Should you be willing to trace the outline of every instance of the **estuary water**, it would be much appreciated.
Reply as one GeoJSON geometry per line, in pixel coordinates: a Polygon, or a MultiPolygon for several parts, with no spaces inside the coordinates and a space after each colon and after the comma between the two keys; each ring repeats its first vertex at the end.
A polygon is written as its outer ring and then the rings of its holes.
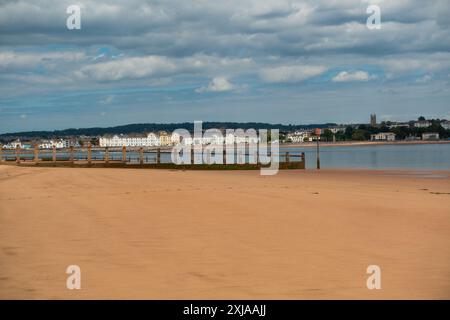
{"type": "MultiPolygon", "coordinates": [[[[382,145],[360,146],[326,146],[320,147],[321,168],[352,168],[375,169],[415,169],[438,170],[450,170],[450,144],[406,144],[404,145],[382,145]]],[[[280,148],[280,153],[291,152],[305,152],[307,168],[315,168],[316,164],[316,149],[311,147],[306,148],[280,148]]]]}
{"type": "MultiPolygon", "coordinates": [[[[410,144],[355,146],[320,146],[320,152],[321,168],[348,168],[371,169],[413,169],[436,170],[450,170],[450,143],[445,144],[410,144]]],[[[299,157],[293,156],[305,151],[306,163],[306,168],[316,168],[316,147],[280,147],[280,161],[284,161],[286,152],[291,153],[291,161],[300,161],[299,157]]],[[[156,151],[144,151],[144,163],[156,163],[156,151]]],[[[127,161],[133,163],[139,163],[139,153],[131,150],[127,152],[127,161]]],[[[3,151],[2,159],[14,161],[15,157],[15,150],[3,151]]],[[[104,152],[99,150],[92,150],[92,160],[103,160],[104,156],[104,152]]],[[[167,163],[172,162],[170,153],[167,151],[161,153],[161,163],[167,163]]],[[[51,160],[51,150],[40,150],[40,159],[51,160]]],[[[110,160],[121,160],[122,155],[120,151],[110,151],[110,160]]],[[[87,160],[87,152],[75,152],[75,160],[87,160]]],[[[57,152],[57,160],[68,160],[69,156],[67,152],[57,152]]],[[[26,153],[20,155],[22,159],[33,160],[33,150],[30,150],[26,153]]],[[[245,161],[248,162],[248,156],[245,161]]]]}

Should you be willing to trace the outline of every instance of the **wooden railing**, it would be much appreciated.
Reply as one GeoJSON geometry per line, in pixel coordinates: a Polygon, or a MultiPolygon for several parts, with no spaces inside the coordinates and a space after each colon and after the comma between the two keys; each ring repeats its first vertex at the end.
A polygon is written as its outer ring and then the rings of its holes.
{"type": "MultiPolygon", "coordinates": [[[[126,147],[117,148],[109,147],[93,147],[90,145],[84,148],[76,148],[72,147],[59,149],[55,147],[51,149],[39,149],[37,145],[32,149],[22,149],[18,147],[15,149],[0,149],[0,162],[8,164],[14,163],[24,165],[38,165],[49,166],[53,165],[62,166],[66,165],[101,166],[105,167],[112,166],[123,165],[145,166],[170,165],[177,166],[170,162],[163,162],[161,154],[171,154],[171,149],[167,148],[159,148],[145,149],[142,147],[136,147],[127,149],[126,147]]],[[[293,153],[287,152],[283,155],[279,154],[279,160],[285,167],[300,168],[305,168],[305,156],[304,152],[298,153],[293,153]]],[[[256,159],[256,163],[250,164],[246,163],[246,158],[251,156],[247,153],[237,153],[235,161],[231,163],[227,164],[227,157],[226,148],[223,149],[223,165],[229,166],[234,165],[238,166],[242,164],[249,165],[261,166],[260,160],[260,156],[256,150],[252,157],[256,159]]],[[[191,148],[191,165],[199,166],[194,161],[194,150],[191,148]]],[[[271,157],[270,153],[264,156],[271,157]]],[[[219,166],[215,164],[211,166],[219,166]]]]}

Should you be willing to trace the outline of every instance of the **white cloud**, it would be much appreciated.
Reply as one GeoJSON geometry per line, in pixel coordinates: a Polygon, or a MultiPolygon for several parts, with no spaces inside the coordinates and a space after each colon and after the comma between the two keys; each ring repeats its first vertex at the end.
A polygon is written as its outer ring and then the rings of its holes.
{"type": "Polygon", "coordinates": [[[171,74],[177,70],[175,64],[165,57],[159,56],[147,56],[145,57],[134,57],[88,65],[82,68],[78,75],[81,76],[88,76],[100,81],[111,81],[127,79],[136,79],[154,76],[162,76],[171,74]]]}
{"type": "Polygon", "coordinates": [[[376,77],[373,75],[369,75],[367,72],[363,71],[358,71],[352,72],[342,71],[332,78],[333,83],[334,82],[341,82],[362,81],[366,81],[374,79],[376,77]]]}
{"type": "Polygon", "coordinates": [[[444,71],[450,68],[450,53],[440,53],[436,53],[414,56],[416,57],[399,56],[395,58],[389,58],[383,59],[383,61],[379,63],[385,70],[389,72],[393,77],[397,75],[402,75],[417,71],[431,72],[431,73],[444,71]]]}
{"type": "Polygon", "coordinates": [[[212,80],[206,87],[202,87],[195,90],[199,93],[206,92],[221,92],[230,91],[234,89],[236,87],[230,82],[229,82],[227,78],[223,77],[216,77],[212,79],[212,80]]]}
{"type": "Polygon", "coordinates": [[[108,105],[112,104],[115,98],[115,96],[113,95],[109,95],[105,97],[100,100],[99,103],[103,105],[108,105]]]}
{"type": "Polygon", "coordinates": [[[286,83],[299,82],[319,75],[324,73],[328,68],[321,66],[316,66],[298,65],[296,66],[284,66],[272,68],[268,68],[261,70],[260,75],[264,82],[275,83],[286,83]]]}
{"type": "Polygon", "coordinates": [[[0,51],[0,69],[22,70],[27,69],[36,68],[40,63],[48,67],[54,67],[58,63],[69,63],[78,61],[82,61],[86,57],[83,52],[59,51],[55,52],[37,53],[36,52],[30,53],[26,53],[11,51],[0,51]]]}
{"type": "Polygon", "coordinates": [[[417,83],[421,83],[422,84],[430,82],[432,78],[432,76],[428,74],[425,75],[417,79],[416,80],[417,83]]]}

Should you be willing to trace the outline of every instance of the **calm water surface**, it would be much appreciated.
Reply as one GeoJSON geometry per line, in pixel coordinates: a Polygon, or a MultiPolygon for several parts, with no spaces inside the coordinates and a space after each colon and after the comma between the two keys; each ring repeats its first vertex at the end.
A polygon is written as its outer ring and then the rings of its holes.
{"type": "MultiPolygon", "coordinates": [[[[322,146],[320,150],[321,168],[350,168],[373,169],[415,169],[438,170],[450,170],[450,144],[411,144],[409,145],[382,145],[360,146],[322,146]]],[[[305,151],[307,168],[315,168],[316,164],[316,148],[312,147],[297,147],[293,148],[289,147],[280,147],[280,153],[284,160],[284,153],[289,152],[292,154],[298,154],[305,151]]],[[[128,151],[127,156],[131,162],[139,162],[139,154],[135,151],[128,151]]],[[[145,162],[152,163],[156,163],[156,157],[155,153],[149,153],[145,152],[145,162]]],[[[93,160],[102,160],[104,155],[102,151],[92,151],[93,160]]],[[[161,153],[161,162],[166,163],[171,162],[171,158],[170,153],[161,153]]],[[[110,151],[110,160],[121,160],[121,152],[116,152],[110,151]]],[[[87,152],[78,152],[74,154],[76,159],[87,159],[87,152]]],[[[51,158],[51,150],[41,151],[41,157],[46,157],[49,161],[51,158]]],[[[10,151],[8,155],[3,154],[4,159],[14,160],[15,156],[14,151],[10,151]]],[[[58,160],[68,159],[69,153],[57,153],[58,160]]],[[[30,161],[33,157],[33,152],[32,150],[22,156],[30,161]]],[[[300,159],[292,157],[291,162],[300,159]]]]}
{"type": "MultiPolygon", "coordinates": [[[[356,146],[320,147],[321,168],[355,168],[378,169],[419,169],[442,170],[450,170],[450,144],[414,144],[409,145],[384,145],[362,146],[356,146]]],[[[307,168],[314,168],[316,164],[316,148],[280,148],[281,154],[287,151],[294,152],[305,152],[307,168]]]]}

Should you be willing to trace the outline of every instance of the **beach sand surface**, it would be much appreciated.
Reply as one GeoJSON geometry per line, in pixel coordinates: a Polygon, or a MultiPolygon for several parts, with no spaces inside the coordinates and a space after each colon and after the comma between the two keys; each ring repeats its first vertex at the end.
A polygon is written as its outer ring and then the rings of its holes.
{"type": "Polygon", "coordinates": [[[133,299],[450,299],[450,173],[421,171],[309,170],[288,170],[273,176],[261,176],[258,171],[195,171],[123,169],[41,168],[0,165],[0,299],[133,299]],[[67,290],[66,285],[66,267],[77,264],[81,269],[81,290],[67,290]],[[381,269],[381,290],[369,290],[366,285],[369,265],[378,265],[381,269]]]}

